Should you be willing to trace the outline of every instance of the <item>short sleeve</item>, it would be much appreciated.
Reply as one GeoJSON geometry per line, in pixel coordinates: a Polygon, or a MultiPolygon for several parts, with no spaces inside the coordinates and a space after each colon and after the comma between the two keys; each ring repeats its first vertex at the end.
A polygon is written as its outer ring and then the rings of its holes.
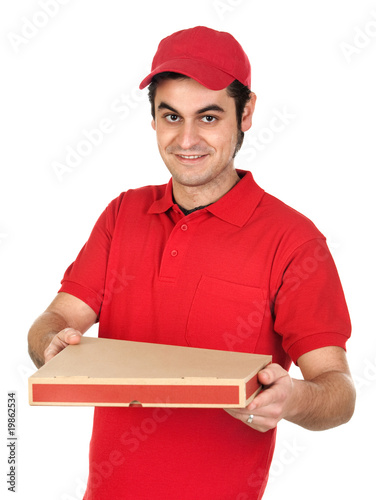
{"type": "Polygon", "coordinates": [[[95,312],[99,316],[104,294],[108,259],[111,246],[112,236],[116,221],[116,217],[121,200],[121,196],[108,205],[97,221],[92,231],[88,240],[79,253],[75,261],[67,269],[61,282],[61,287],[58,291],[68,293],[80,299],[90,306],[95,312]]]}
{"type": "Polygon", "coordinates": [[[282,345],[295,364],[301,355],[312,350],[328,346],[339,346],[345,349],[346,343],[351,333],[351,323],[342,287],[335,264],[324,239],[313,239],[303,244],[292,253],[287,260],[281,272],[280,286],[274,300],[274,307],[275,321],[274,328],[277,333],[282,336],[282,345]]]}

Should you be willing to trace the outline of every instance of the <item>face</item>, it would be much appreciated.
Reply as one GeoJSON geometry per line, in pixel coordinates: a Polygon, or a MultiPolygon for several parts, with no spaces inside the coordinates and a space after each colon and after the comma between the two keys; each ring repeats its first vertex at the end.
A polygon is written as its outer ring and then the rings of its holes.
{"type": "MultiPolygon", "coordinates": [[[[163,160],[173,177],[174,190],[183,187],[200,188],[226,185],[236,175],[234,167],[234,154],[238,137],[238,129],[236,115],[235,100],[227,94],[226,89],[215,91],[210,90],[190,78],[174,80],[164,80],[158,85],[155,97],[155,119],[151,123],[156,132],[158,147],[163,160]]],[[[251,109],[247,105],[243,116],[242,131],[247,130],[251,125],[251,109]]]]}

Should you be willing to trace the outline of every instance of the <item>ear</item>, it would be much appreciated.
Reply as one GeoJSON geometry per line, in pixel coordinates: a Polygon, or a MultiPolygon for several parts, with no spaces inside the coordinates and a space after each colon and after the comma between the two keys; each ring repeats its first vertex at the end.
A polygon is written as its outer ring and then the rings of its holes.
{"type": "Polygon", "coordinates": [[[245,132],[251,128],[252,124],[252,119],[255,108],[257,98],[256,94],[252,92],[251,95],[250,101],[246,104],[242,117],[241,129],[244,133],[245,132]]]}
{"type": "Polygon", "coordinates": [[[156,130],[156,126],[154,118],[153,120],[152,118],[151,125],[154,131],[156,130]]]}

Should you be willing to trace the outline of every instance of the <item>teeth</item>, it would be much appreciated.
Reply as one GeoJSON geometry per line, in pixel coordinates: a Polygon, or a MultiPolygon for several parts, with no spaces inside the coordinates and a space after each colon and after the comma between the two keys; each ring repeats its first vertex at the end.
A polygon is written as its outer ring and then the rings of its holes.
{"type": "Polygon", "coordinates": [[[196,159],[201,157],[205,155],[201,155],[193,156],[179,155],[183,158],[190,159],[196,159]]]}

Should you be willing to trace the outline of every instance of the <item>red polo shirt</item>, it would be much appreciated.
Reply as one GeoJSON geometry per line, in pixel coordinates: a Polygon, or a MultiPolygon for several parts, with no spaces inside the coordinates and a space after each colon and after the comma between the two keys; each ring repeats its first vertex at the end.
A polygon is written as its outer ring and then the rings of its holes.
{"type": "MultiPolygon", "coordinates": [[[[350,320],[337,271],[323,236],[309,220],[264,191],[255,183],[250,172],[238,171],[241,181],[221,199],[208,207],[184,216],[173,200],[171,181],[166,185],[129,190],[110,203],[97,222],[88,241],[66,272],[60,290],[82,299],[99,315],[99,337],[258,353],[273,354],[273,360],[287,369],[305,352],[329,345],[345,347],[350,331],[350,320]]],[[[219,409],[96,408],[90,451],[90,472],[85,500],[129,499],[254,500],[262,497],[274,448],[275,432],[259,433],[219,409]]]]}

